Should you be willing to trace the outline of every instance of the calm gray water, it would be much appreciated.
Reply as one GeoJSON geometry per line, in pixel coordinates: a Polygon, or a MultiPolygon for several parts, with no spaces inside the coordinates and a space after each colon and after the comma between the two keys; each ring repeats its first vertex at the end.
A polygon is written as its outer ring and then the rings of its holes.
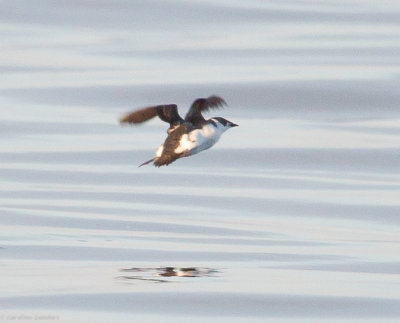
{"type": "Polygon", "coordinates": [[[0,1],[1,51],[0,67],[0,321],[117,322],[186,322],[303,321],[394,322],[400,320],[400,172],[400,4],[396,1],[226,1],[123,1],[49,1],[0,1]],[[217,94],[226,99],[230,107],[207,115],[220,115],[241,125],[227,132],[213,149],[163,168],[136,167],[152,156],[165,137],[166,125],[157,119],[139,127],[119,127],[118,118],[130,110],[152,104],[177,103],[183,114],[195,98],[217,94]]]}

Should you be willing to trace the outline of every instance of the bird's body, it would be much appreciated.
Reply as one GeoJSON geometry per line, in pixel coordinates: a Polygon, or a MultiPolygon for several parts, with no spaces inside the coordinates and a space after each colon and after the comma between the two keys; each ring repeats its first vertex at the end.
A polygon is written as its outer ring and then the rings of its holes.
{"type": "Polygon", "coordinates": [[[147,161],[140,165],[141,166],[151,163],[158,167],[169,164],[180,158],[190,156],[212,147],[226,130],[237,125],[221,117],[217,117],[205,120],[201,113],[202,111],[206,111],[211,108],[218,108],[226,103],[221,97],[212,96],[206,99],[198,99],[194,101],[190,109],[183,120],[177,112],[177,106],[173,104],[169,105],[162,105],[145,108],[133,112],[120,119],[121,123],[140,123],[150,119],[158,115],[160,119],[170,124],[168,131],[168,136],[162,145],[158,147],[155,157],[147,161]]]}

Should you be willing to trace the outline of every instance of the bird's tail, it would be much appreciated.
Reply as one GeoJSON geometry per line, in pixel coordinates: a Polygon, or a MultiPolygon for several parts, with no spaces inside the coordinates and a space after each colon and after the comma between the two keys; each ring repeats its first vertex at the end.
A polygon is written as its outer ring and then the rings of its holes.
{"type": "Polygon", "coordinates": [[[151,159],[145,162],[138,166],[139,167],[146,165],[154,161],[156,159],[154,158],[151,159]]]}

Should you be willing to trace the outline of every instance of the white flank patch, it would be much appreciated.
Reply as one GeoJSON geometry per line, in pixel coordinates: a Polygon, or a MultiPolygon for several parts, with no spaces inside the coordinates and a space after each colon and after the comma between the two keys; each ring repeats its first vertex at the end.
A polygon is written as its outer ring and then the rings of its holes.
{"type": "Polygon", "coordinates": [[[185,151],[189,151],[193,149],[197,144],[196,140],[191,139],[188,134],[184,134],[181,138],[179,144],[179,146],[173,151],[177,154],[179,154],[185,151]]]}
{"type": "Polygon", "coordinates": [[[160,157],[162,154],[164,147],[164,145],[160,145],[157,150],[156,153],[156,157],[160,157]]]}

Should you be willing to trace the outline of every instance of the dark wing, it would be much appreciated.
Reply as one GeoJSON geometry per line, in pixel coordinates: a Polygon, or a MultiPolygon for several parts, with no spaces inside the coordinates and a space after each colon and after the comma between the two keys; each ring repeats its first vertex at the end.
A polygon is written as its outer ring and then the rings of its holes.
{"type": "Polygon", "coordinates": [[[171,128],[172,127],[177,124],[183,123],[184,121],[179,114],[177,110],[177,105],[173,104],[167,105],[161,105],[148,107],[131,112],[120,118],[120,122],[123,123],[136,124],[144,122],[153,118],[158,115],[160,119],[170,124],[171,128]]]}
{"type": "Polygon", "coordinates": [[[155,106],[153,107],[148,107],[138,110],[132,112],[125,115],[120,118],[120,123],[126,123],[135,124],[144,122],[156,116],[157,116],[157,107],[155,106]]]}
{"type": "Polygon", "coordinates": [[[211,109],[218,109],[222,107],[226,104],[225,100],[220,97],[216,96],[211,96],[207,98],[200,98],[195,100],[192,104],[188,112],[185,117],[185,121],[190,122],[194,125],[200,125],[206,122],[206,121],[202,115],[202,112],[205,112],[211,109]]]}
{"type": "Polygon", "coordinates": [[[184,121],[177,111],[177,105],[173,104],[169,105],[164,105],[158,106],[157,111],[159,118],[164,121],[170,124],[171,128],[176,125],[179,124],[184,123],[184,121]]]}
{"type": "Polygon", "coordinates": [[[165,141],[163,145],[163,150],[161,156],[154,159],[154,166],[159,167],[164,165],[168,165],[178,159],[185,156],[187,152],[175,153],[175,149],[179,146],[182,136],[188,133],[195,128],[189,123],[184,123],[169,134],[165,141]]]}

